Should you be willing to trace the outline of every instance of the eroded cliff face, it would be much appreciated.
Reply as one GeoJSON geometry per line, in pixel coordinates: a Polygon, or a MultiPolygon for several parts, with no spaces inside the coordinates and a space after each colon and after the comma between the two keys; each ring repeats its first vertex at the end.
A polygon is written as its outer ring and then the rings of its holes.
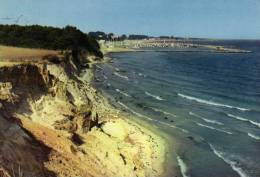
{"type": "MultiPolygon", "coordinates": [[[[17,176],[30,177],[57,176],[61,177],[66,176],[74,177],[76,176],[85,177],[90,176],[101,177],[122,177],[147,176],[151,177],[161,175],[163,172],[164,153],[165,154],[164,144],[158,136],[134,123],[120,118],[120,113],[116,110],[112,109],[104,98],[99,96],[96,90],[90,84],[92,70],[88,69],[92,65],[82,58],[76,62],[70,57],[66,57],[69,59],[52,61],[21,63],[0,67],[0,176],[17,176]],[[84,72],[81,70],[84,65],[84,72]]],[[[88,62],[94,59],[88,58],[88,62]]]]}
{"type": "MultiPolygon", "coordinates": [[[[91,127],[98,125],[97,119],[92,114],[92,105],[87,96],[79,87],[81,83],[73,74],[72,69],[77,70],[76,66],[71,63],[61,63],[60,66],[47,62],[39,64],[29,63],[3,67],[0,68],[0,162],[0,176],[4,175],[9,176],[17,175],[28,176],[54,176],[58,172],[52,169],[52,172],[46,168],[50,157],[64,167],[59,167],[59,171],[63,171],[62,173],[66,174],[66,168],[72,168],[73,166],[66,167],[66,158],[61,155],[66,151],[73,154],[73,151],[77,151],[77,146],[83,143],[78,133],[88,132],[91,127]],[[59,139],[63,142],[63,146],[59,143],[59,139]],[[58,131],[63,132],[59,135],[58,131]]],[[[86,172],[79,172],[78,174],[83,174],[86,172]]]]}
{"type": "MultiPolygon", "coordinates": [[[[0,141],[1,144],[0,149],[0,176],[26,175],[39,176],[51,176],[51,173],[43,168],[43,163],[47,157],[45,154],[49,154],[49,148],[42,146],[25,130],[19,125],[19,120],[15,117],[14,113],[21,111],[21,106],[27,104],[27,98],[32,95],[33,90],[42,90],[36,92],[42,92],[47,89],[47,78],[43,78],[38,67],[31,65],[19,65],[12,67],[4,67],[0,68],[0,141]],[[26,172],[21,169],[28,169],[26,172]],[[34,76],[36,77],[29,77],[34,76]]],[[[28,104],[22,109],[27,109],[26,112],[30,112],[28,104]]]]}

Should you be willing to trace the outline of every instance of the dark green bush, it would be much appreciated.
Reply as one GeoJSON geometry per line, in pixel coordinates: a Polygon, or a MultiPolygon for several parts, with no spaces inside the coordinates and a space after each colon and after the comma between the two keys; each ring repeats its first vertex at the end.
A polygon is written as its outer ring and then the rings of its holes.
{"type": "Polygon", "coordinates": [[[38,48],[58,50],[67,50],[65,49],[74,50],[79,48],[87,50],[88,52],[100,57],[103,57],[103,55],[100,51],[100,47],[97,41],[93,38],[82,32],[75,27],[71,26],[67,26],[64,28],[51,27],[47,26],[33,25],[29,26],[11,25],[0,25],[0,44],[21,47],[38,48]]]}

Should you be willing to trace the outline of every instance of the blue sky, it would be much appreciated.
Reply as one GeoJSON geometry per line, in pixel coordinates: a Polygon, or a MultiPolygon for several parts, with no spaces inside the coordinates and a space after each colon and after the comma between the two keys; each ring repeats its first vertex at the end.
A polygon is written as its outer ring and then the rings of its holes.
{"type": "Polygon", "coordinates": [[[0,23],[14,23],[14,20],[7,19],[22,15],[19,21],[20,24],[38,24],[56,26],[74,25],[86,32],[99,30],[107,32],[113,32],[117,34],[146,34],[158,36],[159,35],[170,35],[188,37],[232,38],[245,39],[260,39],[260,0],[127,0],[37,0],[0,0],[0,23]]]}

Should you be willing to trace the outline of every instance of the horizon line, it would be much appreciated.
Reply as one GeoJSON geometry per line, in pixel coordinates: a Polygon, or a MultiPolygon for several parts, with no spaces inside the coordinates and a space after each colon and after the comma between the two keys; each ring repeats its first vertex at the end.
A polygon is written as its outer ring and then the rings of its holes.
{"type": "Polygon", "coordinates": [[[89,30],[86,32],[80,28],[80,27],[76,25],[72,25],[68,24],[63,26],[55,25],[37,24],[39,23],[31,24],[27,24],[9,23],[0,23],[0,25],[11,25],[28,26],[38,25],[41,26],[52,27],[63,28],[67,26],[73,26],[77,28],[83,32],[88,34],[90,32],[103,32],[107,34],[112,33],[118,36],[123,35],[128,35],[126,36],[133,35],[144,35],[149,37],[152,38],[152,37],[157,38],[164,36],[177,38],[192,39],[200,39],[217,40],[260,40],[260,36],[259,38],[230,38],[212,37],[206,37],[188,36],[184,36],[166,35],[165,34],[159,35],[154,35],[141,33],[123,33],[107,32],[100,30],[89,30]]]}

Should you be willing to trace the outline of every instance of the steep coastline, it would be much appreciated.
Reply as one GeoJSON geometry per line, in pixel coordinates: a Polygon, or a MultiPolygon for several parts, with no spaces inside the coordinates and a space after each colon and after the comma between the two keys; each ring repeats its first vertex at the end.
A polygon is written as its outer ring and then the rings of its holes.
{"type": "Polygon", "coordinates": [[[150,130],[128,119],[116,109],[111,106],[108,102],[91,84],[94,66],[94,57],[88,57],[86,61],[83,57],[79,59],[80,63],[76,63],[72,56],[66,60],[62,59],[56,64],[47,60],[42,61],[41,59],[31,62],[8,62],[7,66],[5,61],[1,60],[0,69],[0,81],[1,85],[0,90],[0,142],[2,145],[0,149],[0,172],[1,176],[92,176],[96,177],[99,176],[127,177],[136,176],[161,176],[164,172],[164,165],[166,149],[166,142],[159,136],[154,133],[150,130]],[[81,66],[85,66],[84,70],[81,66]]]}

